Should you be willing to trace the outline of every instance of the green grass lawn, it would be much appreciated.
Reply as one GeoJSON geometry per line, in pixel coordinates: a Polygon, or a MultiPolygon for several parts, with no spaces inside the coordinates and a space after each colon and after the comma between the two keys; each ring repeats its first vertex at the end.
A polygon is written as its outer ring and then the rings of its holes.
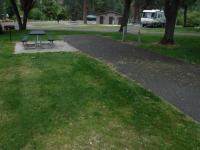
{"type": "MultiPolygon", "coordinates": [[[[175,33],[199,33],[200,32],[200,28],[190,27],[186,27],[184,28],[179,26],[175,28],[175,33]]],[[[148,28],[144,27],[146,28],[142,28],[142,31],[149,32],[163,32],[166,30],[163,28],[148,28]]]]}
{"type": "MultiPolygon", "coordinates": [[[[0,35],[0,133],[0,149],[6,150],[27,149],[55,150],[56,149],[153,149],[176,149],[185,150],[192,149],[196,150],[200,149],[200,125],[187,117],[183,114],[161,100],[150,92],[146,91],[135,83],[121,76],[112,69],[104,64],[81,53],[45,53],[13,55],[14,43],[9,42],[7,35],[0,35]]],[[[60,40],[64,34],[96,34],[98,33],[78,32],[61,32],[51,31],[60,40]]],[[[117,40],[120,36],[118,33],[100,33],[106,36],[111,36],[117,40]]],[[[15,40],[19,40],[24,33],[15,33],[15,40]]],[[[147,43],[151,38],[145,38],[147,43]]],[[[130,40],[135,37],[131,35],[130,40]]]]}
{"type": "Polygon", "coordinates": [[[175,36],[175,40],[176,44],[172,46],[167,46],[159,44],[159,42],[162,37],[163,36],[155,35],[143,35],[142,38],[142,42],[139,46],[147,50],[164,55],[171,57],[192,63],[200,64],[200,37],[193,36],[189,36],[179,35],[175,36]]]}

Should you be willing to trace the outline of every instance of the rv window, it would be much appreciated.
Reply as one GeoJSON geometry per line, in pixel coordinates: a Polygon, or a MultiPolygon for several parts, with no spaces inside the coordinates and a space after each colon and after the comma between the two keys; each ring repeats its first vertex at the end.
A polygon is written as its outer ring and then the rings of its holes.
{"type": "Polygon", "coordinates": [[[143,18],[156,18],[156,13],[146,12],[143,13],[143,18]]]}
{"type": "Polygon", "coordinates": [[[151,18],[156,18],[156,13],[152,13],[151,18]]]}
{"type": "Polygon", "coordinates": [[[151,13],[149,12],[144,12],[143,14],[143,18],[151,18],[151,13]]]}

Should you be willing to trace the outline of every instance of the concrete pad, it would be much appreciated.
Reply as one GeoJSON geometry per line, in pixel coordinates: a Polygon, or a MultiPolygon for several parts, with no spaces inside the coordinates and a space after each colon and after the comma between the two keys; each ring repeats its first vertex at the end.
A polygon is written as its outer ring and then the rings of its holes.
{"type": "Polygon", "coordinates": [[[29,45],[30,46],[25,48],[23,44],[21,42],[17,42],[15,46],[15,50],[14,54],[29,53],[35,53],[52,52],[75,52],[79,50],[77,49],[66,42],[62,41],[55,41],[54,44],[55,45],[51,48],[48,44],[47,42],[42,42],[43,44],[43,48],[34,48],[34,43],[28,43],[29,45]]]}

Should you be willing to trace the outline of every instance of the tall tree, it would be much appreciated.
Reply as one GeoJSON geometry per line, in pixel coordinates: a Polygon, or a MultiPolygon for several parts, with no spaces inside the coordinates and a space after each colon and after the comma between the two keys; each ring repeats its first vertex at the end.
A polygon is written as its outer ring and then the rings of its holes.
{"type": "Polygon", "coordinates": [[[124,9],[122,21],[121,26],[119,32],[122,32],[123,31],[123,27],[127,26],[129,17],[130,9],[130,7],[132,0],[125,0],[124,3],[124,9]]]}
{"type": "Polygon", "coordinates": [[[78,20],[83,18],[83,11],[79,11],[82,10],[83,6],[83,0],[64,0],[64,5],[66,12],[67,10],[68,19],[74,20],[78,20]]]}
{"type": "Polygon", "coordinates": [[[167,44],[174,44],[174,33],[176,22],[177,14],[180,1],[181,0],[165,0],[165,13],[166,19],[165,32],[164,36],[161,41],[161,43],[166,45],[167,44]]]}
{"type": "Polygon", "coordinates": [[[83,16],[84,24],[87,24],[87,20],[88,6],[88,0],[83,0],[83,16]]]}
{"type": "MultiPolygon", "coordinates": [[[[2,14],[4,11],[4,1],[0,0],[0,14],[2,14]]],[[[2,25],[0,21],[0,34],[3,33],[2,25]]],[[[2,17],[3,16],[1,16],[1,17],[2,17]]],[[[1,19],[1,18],[0,17],[0,19],[1,19]]]]}
{"type": "Polygon", "coordinates": [[[181,5],[184,10],[184,21],[183,26],[186,27],[187,27],[187,19],[188,7],[194,4],[196,4],[194,3],[198,0],[182,0],[181,3],[181,5]]]}
{"type": "Polygon", "coordinates": [[[38,0],[20,0],[20,6],[23,12],[23,19],[21,19],[18,7],[17,2],[16,0],[10,0],[10,2],[12,6],[14,11],[17,18],[18,23],[20,31],[21,30],[25,30],[27,26],[28,14],[29,16],[30,11],[34,6],[37,1],[38,0]]]}

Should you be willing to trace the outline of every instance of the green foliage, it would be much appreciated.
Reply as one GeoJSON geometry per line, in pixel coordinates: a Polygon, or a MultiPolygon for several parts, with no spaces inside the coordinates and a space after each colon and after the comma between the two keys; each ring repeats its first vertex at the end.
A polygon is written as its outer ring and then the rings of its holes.
{"type": "Polygon", "coordinates": [[[162,0],[132,0],[143,9],[163,9],[164,5],[164,1],[162,0]]]}
{"type": "Polygon", "coordinates": [[[41,8],[43,13],[47,16],[49,20],[54,19],[58,19],[58,17],[61,18],[61,17],[65,17],[65,12],[63,7],[55,0],[43,0],[41,4],[41,8]]]}
{"type": "Polygon", "coordinates": [[[188,13],[188,25],[191,26],[200,26],[200,12],[198,11],[192,11],[188,13]]]}
{"type": "MultiPolygon", "coordinates": [[[[200,26],[200,12],[198,11],[188,11],[187,18],[187,25],[191,27],[198,26],[200,26]]],[[[181,11],[180,10],[177,18],[177,23],[178,25],[182,25],[183,27],[184,15],[183,17],[183,12],[181,11]]]]}
{"type": "Polygon", "coordinates": [[[193,10],[200,11],[200,0],[197,0],[196,2],[192,7],[193,10]]]}
{"type": "Polygon", "coordinates": [[[57,13],[57,20],[60,20],[68,18],[67,17],[67,13],[65,9],[63,8],[61,8],[57,13]]]}
{"type": "Polygon", "coordinates": [[[177,23],[175,24],[183,26],[184,22],[183,24],[184,21],[183,11],[182,13],[182,11],[179,11],[177,17],[177,23]]]}
{"type": "Polygon", "coordinates": [[[91,0],[89,1],[93,1],[93,7],[90,6],[89,9],[91,11],[93,10],[95,12],[109,10],[117,11],[118,12],[122,12],[123,10],[123,1],[121,0],[91,0]]]}
{"type": "Polygon", "coordinates": [[[1,19],[6,15],[4,14],[9,14],[9,17],[12,17],[14,14],[13,10],[8,0],[0,0],[0,19],[1,19]]]}
{"type": "Polygon", "coordinates": [[[64,0],[65,10],[66,8],[67,14],[67,18],[73,20],[78,20],[83,18],[83,10],[82,12],[83,7],[82,4],[83,6],[82,0],[75,0],[77,1],[71,0],[64,0]]]}
{"type": "MultiPolygon", "coordinates": [[[[88,0],[88,14],[96,14],[98,12],[102,11],[111,10],[119,12],[122,12],[123,6],[123,1],[121,0],[88,0]]],[[[74,20],[78,20],[83,18],[83,1],[81,0],[75,0],[77,1],[71,0],[64,0],[64,5],[68,15],[68,18],[74,20]]]]}
{"type": "Polygon", "coordinates": [[[39,8],[35,8],[31,10],[29,17],[29,19],[38,20],[44,20],[46,18],[45,14],[40,11],[39,8]]]}
{"type": "Polygon", "coordinates": [[[181,5],[182,6],[190,6],[194,5],[197,0],[182,0],[180,1],[181,5]]]}
{"type": "Polygon", "coordinates": [[[4,0],[0,0],[0,14],[6,13],[5,12],[6,9],[5,2],[4,0]]]}

